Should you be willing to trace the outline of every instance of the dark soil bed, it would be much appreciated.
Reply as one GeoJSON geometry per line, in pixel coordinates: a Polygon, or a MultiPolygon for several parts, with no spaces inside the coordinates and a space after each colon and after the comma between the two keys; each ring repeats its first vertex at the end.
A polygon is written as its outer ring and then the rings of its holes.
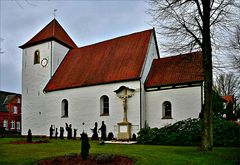
{"type": "Polygon", "coordinates": [[[77,155],[78,156],[66,156],[58,157],[51,159],[45,160],[41,160],[36,164],[41,165],[97,165],[101,164],[108,165],[132,165],[133,163],[134,162],[130,159],[126,157],[118,156],[114,156],[114,158],[109,161],[100,162],[93,157],[94,156],[89,156],[89,159],[87,160],[82,160],[81,156],[77,155]]]}
{"type": "Polygon", "coordinates": [[[21,140],[21,141],[8,142],[10,143],[8,144],[38,144],[45,143],[49,143],[49,141],[47,140],[43,140],[33,141],[30,143],[31,142],[21,140]]]}

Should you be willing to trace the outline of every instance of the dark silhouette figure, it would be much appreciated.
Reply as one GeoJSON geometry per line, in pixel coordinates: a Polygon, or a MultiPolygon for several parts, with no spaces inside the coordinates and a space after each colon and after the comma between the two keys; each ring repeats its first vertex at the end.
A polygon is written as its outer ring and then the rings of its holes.
{"type": "Polygon", "coordinates": [[[71,123],[69,126],[69,139],[72,139],[72,132],[71,123]]]}
{"type": "Polygon", "coordinates": [[[62,127],[60,127],[60,139],[64,139],[63,134],[64,136],[64,128],[62,127]]]}
{"type": "Polygon", "coordinates": [[[88,135],[87,134],[83,132],[81,135],[81,142],[82,140],[81,147],[81,155],[83,160],[87,160],[88,158],[90,146],[88,139],[88,135]]]}
{"type": "Polygon", "coordinates": [[[78,129],[74,129],[74,138],[72,139],[76,140],[77,130],[78,129]]]}
{"type": "Polygon", "coordinates": [[[137,141],[136,134],[134,132],[132,136],[132,141],[137,141]]]}
{"type": "Polygon", "coordinates": [[[108,135],[108,141],[109,141],[113,140],[114,136],[112,132],[111,131],[108,135]]]}
{"type": "Polygon", "coordinates": [[[58,129],[56,127],[55,132],[55,139],[59,138],[58,137],[58,129]]]}
{"type": "Polygon", "coordinates": [[[91,140],[99,140],[97,130],[98,132],[97,126],[98,128],[98,124],[99,123],[95,122],[95,127],[92,129],[91,129],[93,133],[91,140]]]}
{"type": "Polygon", "coordinates": [[[50,134],[50,139],[52,139],[53,133],[54,130],[52,125],[51,125],[49,130],[50,134]]]}
{"type": "Polygon", "coordinates": [[[31,143],[32,141],[32,136],[31,129],[29,129],[28,132],[27,138],[27,142],[31,143]]]}
{"type": "Polygon", "coordinates": [[[67,123],[65,123],[66,125],[67,137],[68,139],[72,139],[72,130],[71,125],[70,123],[69,127],[67,123]]]}
{"type": "Polygon", "coordinates": [[[101,140],[102,140],[106,141],[107,140],[106,131],[106,124],[105,126],[104,121],[102,121],[102,124],[100,129],[99,129],[101,132],[101,140]]]}

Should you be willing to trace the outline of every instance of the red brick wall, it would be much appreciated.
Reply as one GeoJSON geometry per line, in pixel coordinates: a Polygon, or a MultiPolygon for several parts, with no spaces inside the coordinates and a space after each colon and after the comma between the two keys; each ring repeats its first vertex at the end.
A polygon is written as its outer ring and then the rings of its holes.
{"type": "Polygon", "coordinates": [[[5,129],[12,131],[21,131],[21,99],[20,97],[20,102],[18,102],[19,100],[18,101],[18,96],[16,96],[9,104],[5,105],[8,111],[9,112],[0,112],[0,127],[3,127],[4,121],[5,120],[7,120],[7,128],[5,129]],[[18,107],[17,108],[17,112],[15,115],[14,110],[14,106],[18,107]],[[14,128],[11,128],[11,122],[14,121],[14,128]],[[17,122],[20,122],[20,129],[17,128],[17,122]]]}

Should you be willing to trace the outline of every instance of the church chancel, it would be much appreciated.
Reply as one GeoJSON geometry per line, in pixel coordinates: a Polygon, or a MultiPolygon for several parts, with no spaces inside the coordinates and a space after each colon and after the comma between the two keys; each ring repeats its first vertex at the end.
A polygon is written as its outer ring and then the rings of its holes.
{"type": "Polygon", "coordinates": [[[135,90],[133,89],[131,89],[125,86],[121,86],[119,89],[114,91],[121,100],[123,105],[123,121],[118,123],[118,140],[130,140],[131,138],[131,128],[132,124],[127,120],[127,102],[128,98],[132,97],[134,94],[135,90]]]}

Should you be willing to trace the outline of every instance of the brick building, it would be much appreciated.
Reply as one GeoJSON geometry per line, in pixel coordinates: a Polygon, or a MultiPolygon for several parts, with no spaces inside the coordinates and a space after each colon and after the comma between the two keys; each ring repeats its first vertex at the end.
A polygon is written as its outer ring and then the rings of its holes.
{"type": "Polygon", "coordinates": [[[14,132],[21,132],[21,95],[19,94],[2,91],[0,91],[0,126],[2,130],[4,130],[14,132]]]}

